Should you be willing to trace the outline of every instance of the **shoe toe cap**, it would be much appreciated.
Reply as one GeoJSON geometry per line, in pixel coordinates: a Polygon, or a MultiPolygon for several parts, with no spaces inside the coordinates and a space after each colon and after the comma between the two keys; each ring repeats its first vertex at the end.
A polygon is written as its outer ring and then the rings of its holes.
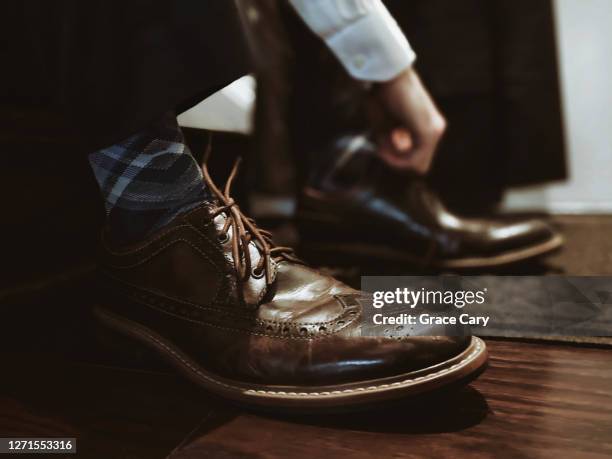
{"type": "Polygon", "coordinates": [[[553,227],[544,220],[534,219],[523,221],[501,225],[492,225],[487,233],[490,249],[497,252],[523,248],[547,242],[555,238],[557,234],[553,227]]]}
{"type": "Polygon", "coordinates": [[[467,336],[407,336],[398,338],[372,337],[353,338],[349,341],[331,340],[326,344],[321,343],[319,349],[311,354],[308,364],[302,368],[303,372],[301,379],[309,384],[326,385],[355,382],[396,376],[428,368],[444,362],[457,356],[468,347],[471,337],[467,336]]]}

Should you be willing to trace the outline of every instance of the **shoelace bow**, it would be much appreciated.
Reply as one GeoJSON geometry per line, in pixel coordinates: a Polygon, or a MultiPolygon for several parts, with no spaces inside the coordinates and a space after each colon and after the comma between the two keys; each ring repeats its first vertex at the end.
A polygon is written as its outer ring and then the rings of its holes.
{"type": "Polygon", "coordinates": [[[210,143],[205,153],[202,168],[204,182],[221,204],[213,213],[213,218],[225,212],[226,217],[222,231],[222,236],[227,237],[230,226],[232,230],[232,255],[236,271],[239,279],[244,283],[252,275],[259,277],[265,272],[266,284],[269,285],[273,282],[271,261],[285,260],[302,263],[295,255],[292,248],[288,247],[275,246],[272,240],[272,234],[268,231],[258,228],[254,220],[245,216],[240,210],[237,204],[230,195],[231,187],[236,176],[241,162],[241,158],[237,159],[226,182],[223,192],[215,185],[210,176],[207,165],[211,150],[210,143]],[[250,242],[254,242],[261,256],[254,270],[252,268],[252,262],[249,247],[250,242]]]}

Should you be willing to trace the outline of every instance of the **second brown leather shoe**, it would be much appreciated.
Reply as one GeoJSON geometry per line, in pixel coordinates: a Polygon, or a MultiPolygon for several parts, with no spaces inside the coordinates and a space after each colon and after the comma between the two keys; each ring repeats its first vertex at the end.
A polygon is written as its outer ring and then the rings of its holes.
{"type": "Polygon", "coordinates": [[[350,134],[339,137],[330,144],[328,152],[322,156],[329,160],[326,166],[312,172],[309,186],[304,188],[298,207],[297,220],[304,253],[333,254],[338,260],[347,256],[383,259],[445,269],[463,269],[486,268],[511,264],[543,255],[559,248],[563,242],[561,235],[542,219],[523,219],[511,221],[497,217],[479,218],[465,218],[450,212],[421,176],[401,174],[391,169],[380,160],[376,145],[365,135],[350,134]]]}
{"type": "Polygon", "coordinates": [[[165,228],[138,244],[128,247],[111,247],[102,242],[101,273],[104,292],[95,314],[104,324],[154,349],[187,376],[215,394],[248,404],[280,408],[317,409],[356,406],[383,400],[415,395],[472,377],[484,367],[487,359],[485,344],[476,337],[415,336],[377,337],[360,336],[362,309],[359,292],[302,264],[287,248],[273,246],[269,235],[242,214],[229,195],[229,184],[224,193],[216,188],[205,170],[205,178],[216,199],[178,217],[165,228]]]}

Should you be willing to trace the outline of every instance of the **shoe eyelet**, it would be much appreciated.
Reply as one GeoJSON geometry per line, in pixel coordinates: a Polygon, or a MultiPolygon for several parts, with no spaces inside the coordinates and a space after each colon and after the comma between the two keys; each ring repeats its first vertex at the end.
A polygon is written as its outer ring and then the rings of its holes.
{"type": "Polygon", "coordinates": [[[222,234],[218,234],[217,238],[219,242],[219,243],[224,244],[228,242],[230,238],[229,234],[228,233],[224,233],[222,234]]]}
{"type": "Polygon", "coordinates": [[[265,272],[265,270],[263,269],[258,270],[255,268],[254,268],[251,273],[253,278],[258,279],[262,278],[264,276],[265,272]]]}

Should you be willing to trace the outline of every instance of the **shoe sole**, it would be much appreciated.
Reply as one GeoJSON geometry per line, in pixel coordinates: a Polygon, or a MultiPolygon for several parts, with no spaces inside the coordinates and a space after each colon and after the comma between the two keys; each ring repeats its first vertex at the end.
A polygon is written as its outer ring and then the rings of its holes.
{"type": "Polygon", "coordinates": [[[504,252],[490,257],[470,257],[445,260],[430,260],[402,253],[396,249],[386,246],[380,246],[360,244],[348,244],[336,243],[332,244],[310,243],[303,244],[301,250],[305,253],[324,254],[340,254],[344,255],[366,257],[370,260],[374,258],[397,262],[402,262],[444,269],[466,269],[491,268],[513,264],[549,254],[563,246],[564,240],[561,235],[556,235],[547,241],[520,249],[504,252]]]}
{"type": "Polygon", "coordinates": [[[453,358],[431,367],[387,378],[327,386],[273,386],[245,383],[217,376],[204,369],[183,352],[174,344],[148,328],[117,315],[101,307],[96,307],[94,313],[99,321],[119,333],[135,339],[153,349],[180,372],[197,384],[216,395],[251,407],[255,407],[303,412],[344,410],[370,406],[385,401],[417,396],[458,384],[465,384],[480,374],[486,366],[488,358],[485,342],[473,336],[469,345],[463,352],[453,358]]]}

